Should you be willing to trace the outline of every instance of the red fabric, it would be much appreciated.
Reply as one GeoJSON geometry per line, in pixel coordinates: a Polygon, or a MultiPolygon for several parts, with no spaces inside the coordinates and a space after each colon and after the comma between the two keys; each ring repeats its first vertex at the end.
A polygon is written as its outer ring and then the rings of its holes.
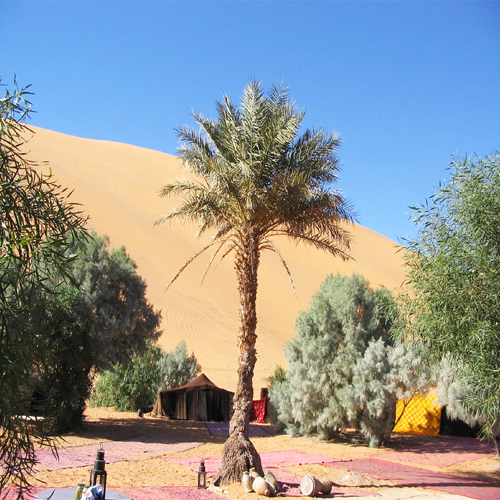
{"type": "Polygon", "coordinates": [[[254,400],[253,403],[250,416],[250,420],[259,423],[265,423],[266,410],[267,396],[262,399],[258,400],[254,400]]]}

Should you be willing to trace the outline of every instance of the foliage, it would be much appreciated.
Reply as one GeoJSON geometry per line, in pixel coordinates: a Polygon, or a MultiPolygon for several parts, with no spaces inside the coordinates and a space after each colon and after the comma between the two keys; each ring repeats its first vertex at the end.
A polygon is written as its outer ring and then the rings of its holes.
{"type": "Polygon", "coordinates": [[[445,406],[448,417],[461,420],[471,427],[484,424],[484,420],[478,415],[472,415],[465,407],[464,402],[468,394],[471,390],[470,386],[465,385],[464,380],[460,378],[457,367],[453,365],[449,357],[444,355],[437,368],[437,404],[445,406]]]}
{"type": "MultiPolygon", "coordinates": [[[[267,381],[270,392],[275,391],[275,394],[281,394],[284,398],[286,394],[281,384],[286,384],[286,370],[282,366],[278,365],[273,374],[265,379],[267,381]]],[[[278,432],[283,432],[286,426],[279,420],[277,408],[272,398],[268,394],[267,409],[267,413],[271,424],[275,426],[278,432]]]]}
{"type": "Polygon", "coordinates": [[[135,411],[139,409],[149,412],[156,397],[161,378],[161,371],[159,363],[162,358],[162,350],[151,342],[146,353],[134,352],[129,363],[125,365],[117,364],[113,366],[111,370],[107,370],[101,373],[96,381],[90,404],[96,406],[114,407],[120,411],[135,411]]]}
{"type": "Polygon", "coordinates": [[[439,187],[425,204],[414,208],[414,221],[419,227],[418,237],[407,242],[410,250],[406,254],[410,292],[402,298],[404,321],[400,334],[419,343],[429,359],[437,365],[445,355],[455,367],[462,385],[469,388],[463,399],[463,405],[471,417],[480,416],[485,420],[485,433],[491,434],[500,417],[500,360],[497,353],[500,349],[500,311],[498,307],[500,294],[500,155],[496,153],[483,159],[453,158],[450,165],[452,173],[449,181],[439,187]]]}
{"type": "Polygon", "coordinates": [[[201,368],[193,352],[190,357],[187,354],[187,347],[185,342],[181,341],[171,353],[164,353],[159,361],[159,365],[161,373],[161,387],[158,389],[172,389],[184,385],[194,379],[201,372],[201,368]]]}
{"type": "MultiPolygon", "coordinates": [[[[33,366],[42,362],[51,352],[51,348],[38,333],[39,322],[44,310],[43,297],[53,293],[45,267],[39,265],[42,259],[63,274],[67,260],[65,252],[69,235],[77,236],[77,230],[84,226],[85,221],[77,207],[68,201],[65,191],[49,176],[40,176],[21,150],[29,131],[25,124],[30,112],[29,93],[26,88],[20,90],[16,88],[12,94],[7,89],[0,101],[0,368],[1,377],[0,399],[0,493],[9,480],[21,486],[17,494],[22,497],[32,474],[35,461],[34,447],[47,439],[42,427],[31,425],[18,417],[27,413],[30,394],[29,390],[33,366]]],[[[81,238],[85,233],[78,233],[81,238]]]]}
{"type": "Polygon", "coordinates": [[[455,365],[450,356],[444,355],[440,363],[435,368],[435,376],[437,383],[437,399],[436,403],[446,407],[446,411],[447,417],[453,420],[459,419],[470,427],[470,432],[475,434],[490,437],[493,441],[496,453],[500,456],[500,451],[498,443],[498,438],[500,435],[500,420],[496,419],[492,424],[488,424],[485,414],[473,411],[467,406],[466,402],[472,391],[467,374],[469,370],[455,365]],[[481,426],[483,431],[478,431],[481,426]]]}
{"type": "Polygon", "coordinates": [[[46,342],[50,345],[50,354],[43,361],[39,367],[39,392],[43,397],[38,411],[45,416],[51,432],[60,433],[75,429],[81,426],[86,401],[89,397],[92,380],[90,374],[94,363],[95,355],[93,351],[92,338],[94,330],[94,318],[91,307],[84,293],[74,288],[64,287],[58,295],[50,297],[45,314],[40,326],[40,331],[47,336],[46,342]]]}
{"type": "Polygon", "coordinates": [[[428,389],[429,381],[429,371],[422,363],[421,359],[411,344],[404,345],[400,344],[393,346],[388,345],[381,339],[370,341],[366,350],[356,363],[352,380],[352,385],[346,385],[340,389],[340,400],[346,411],[349,424],[356,423],[371,448],[386,444],[395,426],[396,420],[396,408],[398,400],[408,403],[416,393],[424,394],[428,389]]]}
{"type": "Polygon", "coordinates": [[[286,371],[282,366],[278,365],[275,370],[273,374],[265,379],[268,384],[269,387],[271,388],[275,387],[286,380],[286,371]]]}
{"type": "Polygon", "coordinates": [[[209,249],[215,250],[210,264],[218,253],[222,259],[234,251],[240,307],[238,381],[234,397],[230,436],[224,446],[222,466],[214,479],[215,485],[239,481],[244,470],[254,466],[261,473],[260,459],[249,438],[249,421],[253,395],[253,375],[256,358],[256,301],[260,255],[263,250],[273,250],[288,273],[287,267],[272,238],[278,236],[286,236],[347,260],[350,236],[341,222],[352,220],[353,215],[341,192],[334,189],[339,169],[339,161],[336,154],[340,141],[337,133],[328,134],[325,130],[307,130],[299,136],[299,130],[306,113],[297,109],[283,86],[272,86],[267,96],[259,82],[251,81],[246,87],[239,108],[225,94],[217,106],[217,120],[206,119],[200,113],[192,112],[199,128],[179,127],[178,134],[181,142],[180,155],[192,176],[170,182],[161,189],[161,196],[180,195],[181,201],[178,208],[160,218],[157,223],[174,220],[198,223],[198,235],[213,230],[212,241],[190,259],[173,279],[197,256],[209,249]]]}
{"type": "MultiPolygon", "coordinates": [[[[133,361],[144,351],[147,343],[156,340],[159,334],[158,326],[160,319],[160,312],[155,312],[145,297],[146,284],[137,274],[135,264],[123,249],[108,251],[109,239],[93,234],[85,240],[75,241],[67,251],[71,259],[66,268],[69,279],[47,266],[52,276],[53,286],[65,290],[71,282],[75,288],[59,297],[48,300],[42,322],[46,343],[52,346],[50,355],[37,369],[38,377],[37,392],[44,400],[41,413],[50,424],[51,429],[61,432],[78,428],[81,424],[92,381],[91,373],[115,363],[133,361]]],[[[141,381],[144,386],[138,388],[134,378],[139,373],[120,381],[127,390],[130,384],[136,385],[132,403],[147,407],[151,402],[148,380],[141,381]]],[[[121,407],[130,407],[130,402],[121,400],[116,404],[121,407]]],[[[147,357],[139,362],[147,364],[147,357]]]]}
{"type": "Polygon", "coordinates": [[[295,337],[286,344],[286,356],[289,368],[284,379],[280,378],[270,391],[270,397],[277,408],[279,418],[286,426],[286,431],[293,435],[304,435],[317,434],[320,439],[329,439],[343,429],[353,427],[362,431],[371,447],[384,444],[389,437],[395,424],[396,403],[398,399],[411,397],[413,392],[425,386],[426,376],[419,374],[419,360],[409,348],[401,345],[393,346],[388,333],[393,322],[386,305],[393,300],[386,289],[373,290],[363,276],[354,274],[350,277],[338,275],[329,275],[314,296],[309,310],[300,313],[297,321],[295,337]]]}
{"type": "Polygon", "coordinates": [[[165,387],[172,388],[180,386],[196,377],[201,368],[193,354],[188,357],[185,343],[181,341],[172,353],[168,353],[162,350],[150,341],[147,353],[135,352],[127,365],[116,364],[111,370],[107,370],[101,373],[95,385],[91,400],[92,404],[96,406],[115,406],[118,411],[134,411],[140,409],[144,411],[150,411],[159,390],[165,387]]]}
{"type": "Polygon", "coordinates": [[[161,333],[159,327],[161,316],[160,311],[154,311],[152,304],[146,298],[146,283],[136,272],[136,264],[127,253],[125,247],[109,251],[109,238],[105,236],[98,236],[94,231],[86,241],[76,241],[69,251],[78,257],[73,259],[68,270],[77,286],[85,292],[92,307],[95,319],[95,333],[92,339],[94,365],[97,369],[106,368],[113,364],[127,362],[133,352],[142,352],[146,350],[148,341],[155,341],[161,333]]]}

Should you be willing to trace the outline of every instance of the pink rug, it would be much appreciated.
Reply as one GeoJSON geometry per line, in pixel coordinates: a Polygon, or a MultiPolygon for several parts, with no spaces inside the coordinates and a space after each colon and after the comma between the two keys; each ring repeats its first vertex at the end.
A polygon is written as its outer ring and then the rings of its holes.
{"type": "Polygon", "coordinates": [[[399,486],[427,488],[451,494],[461,495],[480,500],[500,500],[500,484],[476,481],[461,477],[427,470],[378,459],[372,458],[365,458],[363,459],[356,459],[348,463],[337,463],[332,466],[337,469],[344,469],[350,471],[355,471],[363,475],[380,479],[388,480],[396,482],[399,486]]]}
{"type": "MultiPolygon", "coordinates": [[[[200,490],[195,487],[140,487],[114,488],[111,489],[135,500],[180,500],[184,499],[189,500],[217,500],[226,498],[210,490],[200,490]]],[[[24,498],[33,499],[34,495],[47,489],[47,487],[38,487],[32,489],[30,494],[24,498]]],[[[15,500],[15,491],[13,487],[6,491],[6,496],[1,500],[15,500]]],[[[2,490],[2,495],[5,493],[2,490]]]]}
{"type": "MultiPolygon", "coordinates": [[[[204,443],[191,442],[183,443],[173,443],[140,441],[138,436],[135,441],[116,441],[103,443],[106,463],[111,463],[123,461],[132,461],[147,458],[154,458],[169,453],[176,453],[188,450],[199,446],[204,443]]],[[[74,467],[93,466],[99,446],[93,444],[73,447],[59,448],[57,459],[50,450],[39,450],[36,454],[37,459],[40,463],[36,467],[37,471],[55,470],[74,467]]]]}
{"type": "Polygon", "coordinates": [[[117,491],[125,495],[132,497],[133,500],[179,500],[183,499],[190,500],[218,500],[223,499],[228,500],[223,496],[218,494],[210,490],[198,489],[195,487],[187,487],[146,487],[124,488],[113,488],[117,491]]]}
{"type": "MultiPolygon", "coordinates": [[[[204,422],[211,436],[224,437],[229,437],[229,422],[204,422]]],[[[266,427],[251,423],[249,427],[249,437],[269,437],[271,434],[264,428],[266,427]]]]}
{"type": "MultiPolygon", "coordinates": [[[[300,483],[303,477],[297,475],[291,471],[282,468],[277,470],[273,468],[269,469],[265,468],[266,472],[271,471],[275,476],[280,485],[279,493],[283,496],[298,497],[304,497],[300,490],[300,483]]],[[[352,497],[375,496],[381,496],[373,491],[362,490],[351,487],[342,487],[334,485],[330,494],[331,495],[321,495],[317,498],[329,498],[347,495],[347,496],[352,497]]]]}
{"type": "Polygon", "coordinates": [[[461,437],[440,437],[427,443],[412,447],[408,447],[401,450],[388,452],[381,455],[381,459],[395,462],[418,465],[440,467],[445,467],[459,463],[483,458],[494,455],[493,446],[489,443],[478,439],[461,437]]]}
{"type": "MultiPolygon", "coordinates": [[[[319,454],[314,454],[296,450],[281,451],[265,452],[260,453],[261,462],[264,469],[275,468],[293,465],[313,464],[328,465],[343,461],[341,459],[319,454]]],[[[206,471],[208,476],[214,476],[221,464],[221,457],[165,457],[164,460],[191,468],[194,471],[198,471],[202,459],[204,459],[206,471]]]]}

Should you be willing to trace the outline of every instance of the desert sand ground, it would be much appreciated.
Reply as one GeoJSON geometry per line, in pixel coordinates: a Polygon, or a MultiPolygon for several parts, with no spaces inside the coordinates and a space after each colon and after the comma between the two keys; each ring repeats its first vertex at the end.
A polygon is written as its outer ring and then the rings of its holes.
{"type": "MultiPolygon", "coordinates": [[[[167,453],[158,457],[106,463],[109,489],[126,487],[151,486],[159,487],[170,486],[196,486],[197,473],[187,466],[169,462],[168,457],[221,457],[224,437],[212,437],[203,422],[170,420],[146,414],[142,419],[132,412],[118,412],[108,408],[87,408],[84,430],[63,436],[59,444],[61,450],[82,445],[95,445],[96,452],[101,445],[105,448],[112,442],[127,440],[139,436],[143,439],[146,435],[150,442],[170,438],[179,443],[197,443],[194,447],[185,451],[167,453]]],[[[430,438],[419,436],[395,434],[387,448],[371,449],[362,444],[346,441],[322,442],[312,437],[290,437],[281,433],[267,437],[254,437],[252,441],[260,453],[272,451],[296,450],[349,460],[370,457],[383,457],[384,453],[392,452],[414,446],[430,438]]],[[[367,477],[364,486],[352,485],[352,495],[350,495],[349,482],[344,480],[347,471],[315,464],[290,466],[286,468],[298,476],[311,475],[332,480],[336,485],[342,485],[342,496],[384,497],[389,499],[404,498],[424,498],[457,499],[462,497],[428,489],[401,487],[392,482],[367,477]]],[[[493,454],[447,467],[426,466],[426,469],[459,476],[466,479],[498,484],[498,496],[492,495],[483,498],[500,498],[500,463],[493,454]]],[[[41,471],[36,474],[34,486],[57,487],[66,487],[88,482],[90,466],[41,471]]],[[[259,497],[254,493],[245,493],[240,483],[235,483],[215,491],[232,500],[255,500],[259,497]]]]}

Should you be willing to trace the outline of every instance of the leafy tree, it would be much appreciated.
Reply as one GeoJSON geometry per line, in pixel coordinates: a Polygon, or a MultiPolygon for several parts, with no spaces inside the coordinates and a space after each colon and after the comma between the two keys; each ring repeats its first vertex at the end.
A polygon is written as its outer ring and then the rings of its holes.
{"type": "Polygon", "coordinates": [[[92,379],[90,375],[94,362],[95,355],[93,350],[94,318],[90,304],[86,296],[76,288],[64,287],[59,294],[49,297],[46,311],[40,325],[40,332],[47,337],[46,341],[50,346],[49,356],[38,366],[39,380],[39,392],[43,397],[38,411],[47,417],[50,432],[61,433],[81,427],[86,401],[90,394],[92,379]]]}
{"type": "Polygon", "coordinates": [[[336,154],[340,141],[337,133],[328,134],[323,130],[306,130],[300,137],[298,131],[306,113],[297,110],[283,86],[273,86],[266,97],[260,83],[251,80],[244,91],[240,107],[235,106],[226,94],[217,105],[217,120],[207,119],[194,111],[194,117],[200,128],[180,127],[178,133],[181,143],[180,154],[186,167],[198,180],[178,179],[162,187],[161,196],[182,195],[182,202],[178,208],[160,218],[157,224],[175,219],[199,223],[198,235],[213,229],[214,234],[211,242],[190,259],[174,278],[197,256],[210,248],[224,257],[233,251],[240,303],[240,323],[238,337],[238,381],[235,393],[229,438],[224,445],[222,464],[214,480],[215,485],[239,481],[244,470],[253,467],[262,472],[260,458],[249,438],[249,421],[253,395],[253,376],[256,359],[257,320],[256,301],[260,255],[263,250],[272,250],[287,267],[272,239],[276,235],[300,241],[344,259],[348,259],[349,236],[341,222],[352,219],[351,211],[341,192],[333,189],[339,168],[339,161],[336,154]]]}
{"type": "Polygon", "coordinates": [[[484,421],[484,432],[492,437],[500,419],[500,360],[498,354],[500,347],[500,311],[499,307],[500,287],[500,153],[483,158],[453,158],[450,164],[451,174],[450,180],[439,187],[425,204],[413,208],[415,222],[419,227],[417,238],[407,241],[409,250],[406,254],[407,274],[409,285],[408,295],[402,297],[404,324],[400,331],[404,338],[414,339],[433,363],[438,364],[445,355],[456,369],[460,383],[469,389],[463,399],[463,406],[471,417],[481,417],[484,421]]]}
{"type": "MultiPolygon", "coordinates": [[[[38,403],[39,410],[50,424],[50,428],[59,432],[66,431],[80,427],[95,371],[119,363],[140,363],[146,375],[148,357],[141,357],[148,343],[156,340],[159,334],[160,313],[154,311],[145,296],[146,284],[136,272],[136,266],[123,249],[108,251],[109,239],[92,234],[86,241],[76,241],[67,252],[72,258],[65,271],[72,279],[67,279],[48,265],[48,270],[53,276],[53,287],[68,291],[60,296],[49,299],[41,324],[41,334],[45,336],[45,342],[53,346],[51,355],[35,370],[38,375],[37,393],[44,401],[38,403]]],[[[149,394],[155,394],[156,388],[148,385],[148,379],[141,382],[144,386],[139,388],[135,378],[141,376],[141,372],[129,374],[125,368],[119,367],[115,369],[122,377],[124,370],[126,377],[118,382],[124,386],[125,400],[119,398],[115,405],[121,409],[137,405],[145,408],[152,403],[149,394]],[[134,385],[134,391],[128,388],[134,385]]]]}
{"type": "Polygon", "coordinates": [[[172,353],[164,353],[159,362],[162,383],[160,389],[171,389],[181,387],[195,378],[201,372],[201,368],[193,352],[190,357],[187,354],[187,347],[185,342],[181,341],[176,347],[172,353]]]}
{"type": "Polygon", "coordinates": [[[178,387],[195,378],[201,369],[194,355],[187,356],[186,346],[184,342],[179,343],[172,353],[167,353],[151,342],[146,353],[135,352],[130,362],[126,365],[117,364],[111,370],[107,370],[101,373],[95,385],[91,401],[96,406],[114,406],[121,411],[133,411],[140,408],[144,411],[150,411],[152,404],[156,398],[158,390],[178,387]]]}
{"type": "Polygon", "coordinates": [[[39,333],[39,322],[45,310],[44,297],[54,292],[44,266],[39,261],[50,262],[52,267],[64,274],[64,267],[68,260],[65,254],[70,235],[84,237],[79,230],[84,226],[85,220],[77,207],[67,199],[65,191],[49,176],[41,176],[21,151],[29,131],[25,124],[30,112],[29,93],[26,87],[20,90],[16,88],[12,94],[8,89],[0,100],[0,374],[0,497],[5,486],[10,480],[19,485],[18,497],[22,498],[29,484],[35,462],[34,446],[47,440],[54,447],[54,442],[45,436],[42,428],[33,425],[18,417],[27,413],[29,402],[33,367],[51,355],[52,346],[44,342],[39,333]]]}
{"type": "Polygon", "coordinates": [[[127,253],[125,247],[109,251],[109,239],[106,235],[100,236],[93,232],[90,238],[84,241],[76,241],[69,251],[75,256],[68,270],[77,286],[85,292],[92,307],[95,319],[95,333],[93,337],[94,365],[97,369],[108,368],[115,363],[126,363],[134,352],[145,352],[148,342],[157,340],[161,332],[159,326],[161,319],[161,311],[156,311],[146,297],[146,283],[136,272],[137,266],[127,253]]]}
{"type": "Polygon", "coordinates": [[[317,434],[320,439],[330,439],[343,429],[353,427],[362,431],[371,447],[386,443],[395,424],[396,404],[398,399],[411,397],[415,391],[424,387],[427,378],[418,373],[419,360],[412,351],[401,345],[393,347],[389,334],[393,315],[387,307],[394,302],[386,289],[373,290],[362,276],[354,274],[350,277],[338,275],[327,276],[307,311],[300,313],[297,321],[295,337],[286,344],[286,356],[289,368],[284,378],[280,375],[270,391],[270,397],[277,408],[279,420],[285,424],[287,432],[293,435],[306,435],[317,434]]]}
{"type": "Polygon", "coordinates": [[[136,411],[140,409],[144,411],[150,411],[152,404],[155,400],[162,377],[160,362],[162,358],[162,352],[160,348],[151,342],[146,353],[134,352],[129,363],[125,365],[119,364],[114,365],[111,370],[102,371],[97,380],[90,402],[95,406],[113,406],[120,411],[136,411]]]}

